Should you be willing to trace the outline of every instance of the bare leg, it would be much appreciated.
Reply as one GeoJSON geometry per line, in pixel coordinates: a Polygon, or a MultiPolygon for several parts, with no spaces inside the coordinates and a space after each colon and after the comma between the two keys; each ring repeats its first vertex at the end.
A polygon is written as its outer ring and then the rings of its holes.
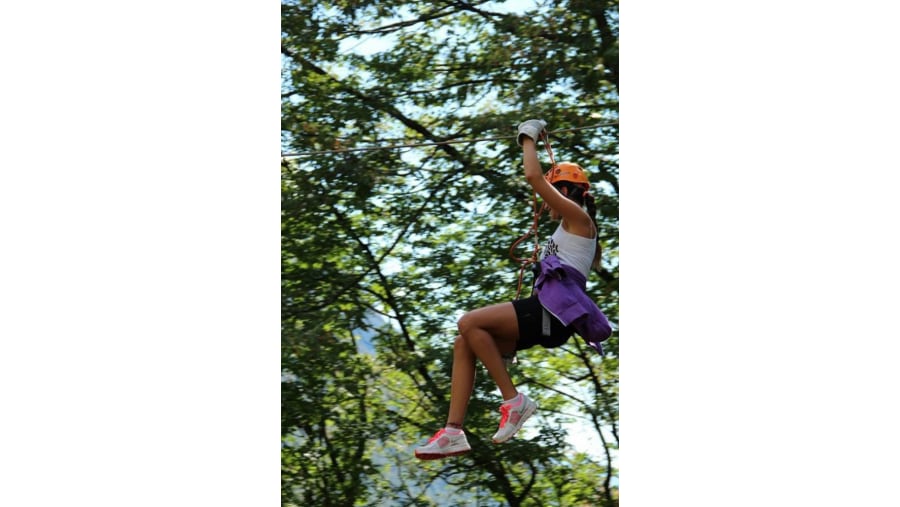
{"type": "Polygon", "coordinates": [[[501,354],[514,352],[518,334],[518,325],[514,308],[512,303],[503,303],[472,311],[466,314],[459,320],[458,327],[460,334],[454,345],[454,361],[452,373],[450,406],[447,423],[462,424],[474,383],[474,358],[478,357],[485,366],[500,390],[505,400],[515,397],[518,393],[510,378],[501,354]]]}
{"type": "Polygon", "coordinates": [[[475,356],[463,336],[457,336],[455,340],[452,373],[450,407],[446,426],[462,428],[469,400],[473,391],[475,375],[475,356]]]}

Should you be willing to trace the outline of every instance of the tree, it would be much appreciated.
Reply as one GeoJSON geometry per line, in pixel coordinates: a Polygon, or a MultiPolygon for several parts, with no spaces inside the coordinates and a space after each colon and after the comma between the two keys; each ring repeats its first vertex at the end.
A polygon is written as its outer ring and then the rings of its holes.
{"type": "MultiPolygon", "coordinates": [[[[515,297],[517,265],[509,258],[510,243],[530,227],[532,194],[521,177],[521,154],[513,139],[517,122],[533,116],[548,120],[554,155],[560,160],[576,160],[588,171],[596,187],[604,269],[589,282],[589,290],[615,326],[618,317],[617,2],[570,1],[536,6],[527,12],[504,12],[502,4],[479,2],[318,2],[299,0],[282,3],[283,150],[300,155],[285,158],[282,167],[283,400],[282,404],[283,498],[284,505],[441,505],[441,497],[468,498],[489,505],[613,505],[617,500],[613,454],[618,446],[618,335],[615,331],[602,358],[575,337],[562,349],[526,351],[512,378],[540,403],[542,418],[530,420],[523,435],[500,447],[487,441],[497,422],[495,385],[480,371],[466,422],[474,452],[459,459],[422,463],[411,458],[411,449],[443,422],[449,399],[450,354],[456,319],[464,311],[515,297]],[[568,449],[563,422],[577,417],[604,442],[600,460],[568,449]],[[388,41],[390,48],[375,53],[354,50],[376,41],[388,41]],[[364,331],[372,335],[373,355],[361,350],[358,341],[364,331]],[[399,143],[432,143],[412,149],[369,149],[399,143]],[[489,141],[456,143],[483,137],[489,141]]],[[[550,225],[545,223],[539,235],[546,239],[550,225]]],[[[518,254],[531,254],[527,241],[518,254]]]]}

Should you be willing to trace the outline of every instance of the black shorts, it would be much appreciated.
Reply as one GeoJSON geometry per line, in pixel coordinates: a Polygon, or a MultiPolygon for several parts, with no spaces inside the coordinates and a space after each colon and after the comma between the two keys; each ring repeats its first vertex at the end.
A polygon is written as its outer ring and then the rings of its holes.
{"type": "Polygon", "coordinates": [[[565,326],[556,317],[548,313],[551,325],[551,332],[549,337],[542,336],[542,329],[543,309],[536,295],[531,297],[512,301],[517,317],[519,332],[519,337],[515,350],[524,350],[539,345],[547,348],[558,347],[564,344],[574,333],[574,327],[570,326],[565,326]]]}

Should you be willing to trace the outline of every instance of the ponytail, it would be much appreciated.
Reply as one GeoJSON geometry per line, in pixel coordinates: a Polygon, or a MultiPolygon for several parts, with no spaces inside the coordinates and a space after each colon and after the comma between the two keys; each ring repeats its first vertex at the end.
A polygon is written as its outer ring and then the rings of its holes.
{"type": "Polygon", "coordinates": [[[599,273],[601,269],[600,261],[602,252],[601,247],[599,233],[599,228],[596,221],[596,205],[594,196],[586,192],[583,195],[584,204],[591,219],[594,224],[597,242],[594,258],[592,262],[592,268],[599,273]]]}

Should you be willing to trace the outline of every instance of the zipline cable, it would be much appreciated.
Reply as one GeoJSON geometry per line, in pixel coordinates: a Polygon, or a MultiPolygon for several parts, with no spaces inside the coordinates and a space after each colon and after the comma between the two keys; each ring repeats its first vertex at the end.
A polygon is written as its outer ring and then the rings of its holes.
{"type": "MultiPolygon", "coordinates": [[[[501,136],[470,139],[465,139],[409,144],[400,144],[381,146],[327,150],[299,153],[291,153],[281,154],[282,158],[302,158],[325,154],[351,152],[372,151],[388,149],[397,149],[465,143],[471,143],[487,141],[510,139],[516,139],[515,135],[510,136],[501,136]]],[[[597,128],[607,126],[618,126],[618,122],[612,122],[586,126],[555,130],[550,134],[556,134],[597,128]]]]}

